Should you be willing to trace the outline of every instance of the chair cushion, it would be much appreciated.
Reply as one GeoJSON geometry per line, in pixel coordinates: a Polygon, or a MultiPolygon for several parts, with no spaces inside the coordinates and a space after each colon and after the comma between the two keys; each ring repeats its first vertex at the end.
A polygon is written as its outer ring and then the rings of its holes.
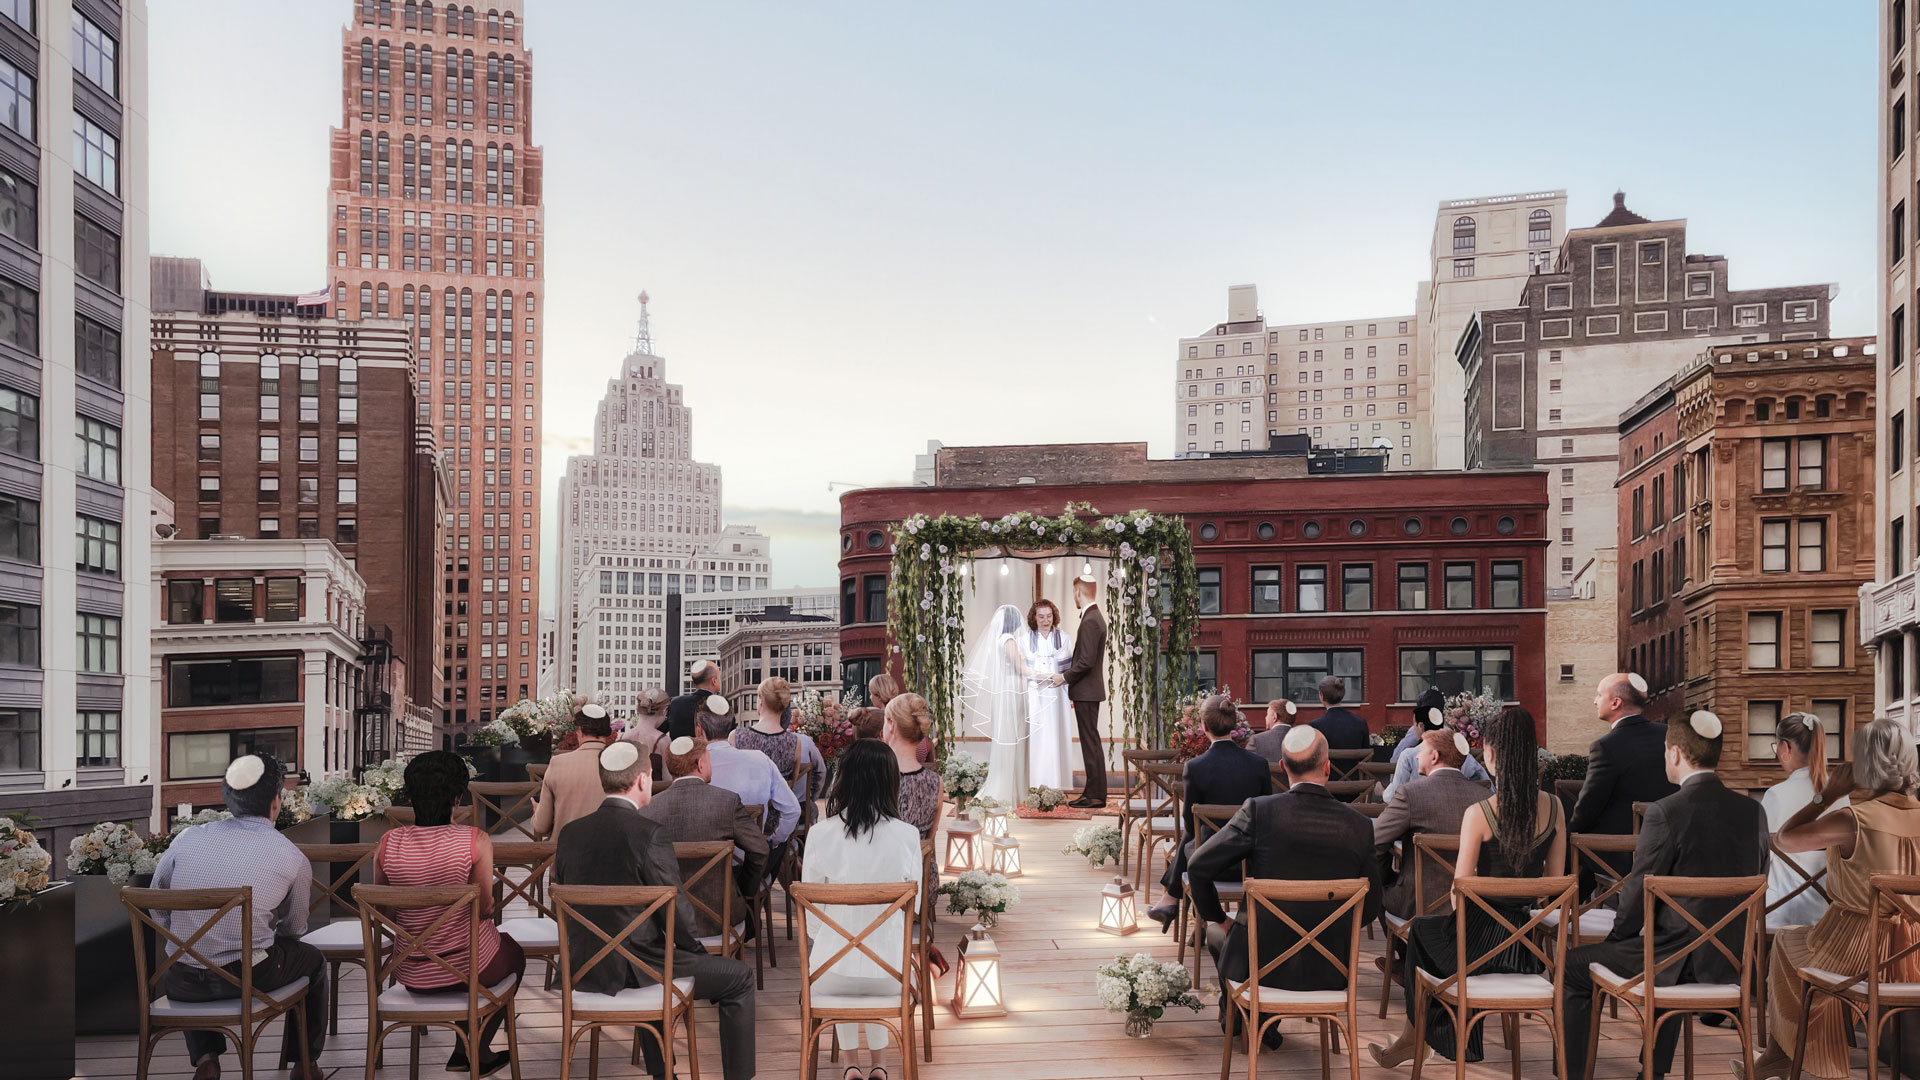
{"type": "Polygon", "coordinates": [[[525,949],[557,949],[559,945],[557,926],[554,920],[542,917],[529,917],[504,920],[498,928],[501,933],[510,937],[525,949]]]}
{"type": "MultiPolygon", "coordinates": [[[[382,991],[378,999],[378,1009],[389,1012],[425,1012],[464,1015],[467,1008],[467,997],[459,991],[419,993],[397,984],[382,991]]],[[[513,975],[488,988],[493,995],[505,997],[515,990],[519,976],[513,975]]],[[[483,1009],[490,1003],[483,993],[478,1002],[483,1009]]]]}
{"type": "Polygon", "coordinates": [[[1403,931],[1411,920],[1396,915],[1390,912],[1382,912],[1383,917],[1390,930],[1398,932],[1403,931]]]}
{"type": "MultiPolygon", "coordinates": [[[[1617,917],[1617,910],[1602,908],[1596,908],[1581,914],[1577,921],[1577,932],[1583,938],[1603,938],[1610,932],[1617,917]]],[[[1550,929],[1557,929],[1560,919],[1560,910],[1556,909],[1547,913],[1541,924],[1550,929]]],[[[1537,915],[1537,908],[1533,913],[1537,915]]]]}
{"type": "MultiPolygon", "coordinates": [[[[1741,987],[1737,984],[1680,983],[1673,985],[1655,987],[1655,1004],[1686,1005],[1700,1005],[1730,1001],[1737,1008],[1741,994],[1741,987]]],[[[1632,978],[1618,973],[1601,963],[1590,963],[1589,971],[1597,986],[1618,994],[1632,978]]],[[[1645,993],[1645,982],[1641,981],[1624,991],[1625,995],[1635,1000],[1641,1000],[1645,993]]]]}
{"type": "Polygon", "coordinates": [[[341,955],[362,956],[364,949],[361,924],[357,921],[337,921],[312,929],[300,939],[303,943],[313,946],[329,957],[341,955]]]}
{"type": "MultiPolygon", "coordinates": [[[[1551,1002],[1554,996],[1552,982],[1543,975],[1502,973],[1473,975],[1466,979],[1468,998],[1551,1002]]],[[[1421,968],[1419,973],[1422,980],[1430,988],[1436,987],[1443,978],[1421,968]]],[[[1438,993],[1445,1000],[1453,1000],[1460,984],[1456,981],[1438,993]]]]}
{"type": "MultiPolygon", "coordinates": [[[[1260,1004],[1264,1007],[1269,1005],[1278,1006],[1313,1006],[1318,1005],[1342,1007],[1347,1003],[1348,990],[1294,991],[1262,985],[1259,991],[1260,1004]]],[[[1245,982],[1228,980],[1226,984],[1229,995],[1236,995],[1242,992],[1245,982]]]]}
{"type": "MultiPolygon", "coordinates": [[[[665,993],[658,983],[649,986],[624,989],[613,995],[577,990],[570,992],[572,1008],[576,1014],[613,1013],[661,1010],[665,993]]],[[[674,979],[675,988],[683,995],[692,993],[693,979],[689,977],[674,979]]]]}
{"type": "MultiPolygon", "coordinates": [[[[1218,898],[1222,903],[1239,902],[1244,898],[1244,888],[1242,882],[1216,882],[1215,889],[1218,898]]],[[[1190,875],[1182,873],[1182,879],[1183,891],[1191,890],[1190,875]]]]}
{"type": "MultiPolygon", "coordinates": [[[[163,995],[151,1004],[150,1013],[157,1018],[230,1018],[237,1024],[241,1010],[238,998],[199,1002],[177,1002],[163,995]]],[[[296,998],[307,988],[308,978],[301,977],[273,990],[256,990],[256,994],[263,994],[277,1005],[284,1005],[296,998]]],[[[265,1006],[256,999],[256,1011],[265,1006]]]]}
{"type": "Polygon", "coordinates": [[[810,1001],[812,1011],[817,1014],[846,1010],[898,1010],[901,994],[896,990],[885,994],[812,994],[810,1001]]]}
{"type": "Polygon", "coordinates": [[[1791,927],[1810,925],[1803,921],[1787,917],[1780,912],[1774,912],[1767,915],[1765,926],[1765,930],[1768,935],[1774,934],[1781,930],[1791,927]]]}
{"type": "Polygon", "coordinates": [[[1159,816],[1142,819],[1145,827],[1157,832],[1172,833],[1178,830],[1179,823],[1177,818],[1170,816],[1159,816]]]}
{"type": "Polygon", "coordinates": [[[1153,800],[1141,798],[1127,799],[1121,809],[1130,814],[1142,814],[1155,808],[1153,800]]]}
{"type": "MultiPolygon", "coordinates": [[[[1865,980],[1855,977],[1849,985],[1849,976],[1819,968],[1801,968],[1797,970],[1802,978],[1863,999],[1867,996],[1868,989],[1865,980]]],[[[1879,984],[1880,999],[1883,1004],[1920,1004],[1920,982],[1883,982],[1879,984]]]]}
{"type": "MultiPolygon", "coordinates": [[[[711,951],[721,948],[725,940],[725,935],[709,935],[696,938],[702,947],[711,951]]],[[[747,924],[743,921],[735,924],[732,935],[736,940],[744,936],[747,924]]]]}

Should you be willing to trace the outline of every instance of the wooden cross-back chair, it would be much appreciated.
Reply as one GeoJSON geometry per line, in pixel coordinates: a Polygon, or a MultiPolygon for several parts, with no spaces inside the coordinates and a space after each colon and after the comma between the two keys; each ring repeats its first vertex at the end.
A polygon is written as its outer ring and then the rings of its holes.
{"type": "Polygon", "coordinates": [[[916,969],[914,991],[916,1001],[922,1020],[923,1051],[926,1061],[932,1061],[932,1035],[935,1025],[933,1002],[933,985],[930,964],[930,943],[933,930],[932,913],[936,906],[938,883],[937,874],[933,872],[932,856],[934,844],[931,838],[923,838],[920,843],[923,870],[923,879],[916,915],[911,932],[913,947],[912,959],[916,969]]]}
{"type": "MultiPolygon", "coordinates": [[[[1200,953],[1204,950],[1204,921],[1199,918],[1191,898],[1190,883],[1183,874],[1181,898],[1177,908],[1175,935],[1178,941],[1176,962],[1185,962],[1187,949],[1190,944],[1193,950],[1191,973],[1194,986],[1199,986],[1200,953]]],[[[1191,807],[1195,835],[1191,838],[1196,850],[1229,822],[1239,809],[1240,805],[1218,804],[1199,804],[1191,807]]],[[[1216,882],[1216,892],[1223,906],[1238,904],[1241,898],[1241,883],[1237,881],[1216,882]]]]}
{"type": "Polygon", "coordinates": [[[1162,841],[1177,846],[1180,837],[1184,765],[1176,762],[1142,762],[1139,767],[1146,781],[1150,812],[1136,823],[1136,839],[1137,857],[1134,869],[1136,889],[1140,888],[1146,876],[1148,858],[1162,841]]]}
{"type": "Polygon", "coordinates": [[[490,887],[494,914],[500,931],[514,938],[529,959],[543,959],[548,965],[548,987],[556,986],[560,946],[557,919],[547,897],[547,884],[556,855],[556,841],[516,842],[501,840],[493,844],[493,875],[490,887]],[[516,903],[524,904],[532,909],[530,914],[509,917],[507,908],[516,903]]]}
{"type": "MultiPolygon", "coordinates": [[[[772,927],[772,886],[778,867],[769,866],[756,884],[753,895],[743,897],[747,905],[743,924],[751,924],[764,917],[764,926],[754,934],[754,947],[757,989],[764,989],[765,967],[769,962],[777,968],[777,950],[771,949],[772,927]]],[[[764,826],[766,817],[766,804],[749,804],[743,808],[764,826]]],[[[782,861],[795,842],[791,836],[786,845],[779,849],[782,861]]],[[[770,856],[774,849],[769,836],[770,856]]],[[[797,825],[794,837],[799,835],[797,825]]],[[[742,947],[744,951],[744,929],[742,947]]]]}
{"type": "Polygon", "coordinates": [[[1391,782],[1396,766],[1391,761],[1379,761],[1367,760],[1359,763],[1355,779],[1371,779],[1383,788],[1391,782]]]}
{"type": "MultiPolygon", "coordinates": [[[[390,828],[417,825],[416,813],[411,806],[390,806],[382,813],[390,828]]],[[[474,824],[474,806],[462,804],[453,807],[451,821],[455,824],[474,824]]]]}
{"type": "Polygon", "coordinates": [[[530,782],[541,784],[549,767],[549,763],[528,763],[525,768],[530,782]]]}
{"type": "Polygon", "coordinates": [[[1636,801],[1631,804],[1632,820],[1632,835],[1637,836],[1641,831],[1647,810],[1654,803],[1636,801]]]}
{"type": "Polygon", "coordinates": [[[240,964],[237,975],[205,957],[203,939],[226,919],[240,919],[239,953],[247,957],[254,951],[251,886],[237,888],[186,890],[122,887],[119,899],[129,914],[141,1000],[137,1078],[146,1080],[156,1044],[170,1032],[196,1030],[219,1031],[237,1043],[243,1078],[252,1079],[254,1054],[268,1024],[291,1011],[298,1047],[282,1046],[282,1059],[296,1054],[303,1071],[310,1065],[304,1008],[309,982],[303,977],[270,991],[254,986],[252,964],[240,964]],[[165,976],[172,966],[189,958],[238,992],[236,998],[203,1002],[173,1002],[164,991],[165,976]],[[189,912],[206,916],[192,932],[170,929],[168,923],[189,912]],[[165,922],[152,916],[157,911],[169,913],[165,922]],[[149,930],[159,947],[149,951],[149,930]]]}
{"type": "Polygon", "coordinates": [[[1290,789],[1291,782],[1283,763],[1274,762],[1269,764],[1269,771],[1274,793],[1282,793],[1290,789]]]}
{"type": "Polygon", "coordinates": [[[1369,883],[1365,878],[1312,881],[1287,881],[1255,878],[1243,881],[1249,973],[1245,981],[1226,981],[1224,998],[1230,1018],[1223,1042],[1221,1080],[1229,1075],[1237,1025],[1246,1042],[1249,1080],[1257,1080],[1258,1056],[1265,1032],[1287,1017],[1318,1019],[1322,1080],[1330,1080],[1330,1033],[1343,1031],[1353,1080],[1359,1080],[1357,995],[1360,930],[1369,883]],[[1346,985],[1343,990],[1293,991],[1263,986],[1261,980],[1294,956],[1311,948],[1332,964],[1346,985]],[[1293,945],[1269,960],[1261,945],[1260,928],[1263,914],[1279,920],[1295,936],[1293,945]],[[1310,929],[1296,919],[1284,904],[1331,903],[1339,905],[1310,929]],[[1342,953],[1337,955],[1319,940],[1321,934],[1338,928],[1343,919],[1348,925],[1342,953]]]}
{"type": "MultiPolygon", "coordinates": [[[[1577,833],[1568,837],[1569,872],[1578,878],[1584,869],[1592,869],[1596,889],[1588,899],[1575,905],[1570,935],[1574,948],[1592,941],[1603,940],[1612,929],[1616,917],[1617,899],[1628,878],[1607,860],[1609,855],[1624,853],[1630,856],[1638,840],[1632,835],[1577,833]]],[[[1549,915],[1548,928],[1557,925],[1558,913],[1549,915]]]]}
{"type": "Polygon", "coordinates": [[[801,916],[801,1019],[802,1080],[815,1080],[820,1035],[829,1025],[839,1023],[867,1023],[885,1026],[899,1043],[907,1080],[917,1079],[916,1032],[912,1017],[915,997],[907,968],[911,963],[911,909],[922,887],[914,881],[876,884],[841,884],[795,883],[794,894],[801,916]],[[857,951],[871,961],[887,976],[899,981],[899,995],[815,994],[814,980],[857,951]],[[871,943],[895,914],[902,914],[898,962],[885,959],[871,943]],[[842,945],[834,952],[816,964],[809,949],[811,919],[841,938],[842,945]],[[862,929],[849,930],[832,912],[853,907],[879,908],[862,929]]]}
{"type": "Polygon", "coordinates": [[[1566,818],[1570,819],[1574,806],[1577,802],[1579,794],[1584,785],[1584,780],[1576,779],[1561,779],[1553,781],[1553,792],[1556,798],[1560,800],[1566,818]]]}
{"type": "MultiPolygon", "coordinates": [[[[1429,996],[1450,1012],[1456,1041],[1456,1080],[1466,1080],[1465,1044],[1472,1027],[1488,1014],[1501,1014],[1511,1057],[1512,1080],[1521,1080],[1520,1018],[1532,1016],[1548,1025],[1558,1075],[1567,1076],[1563,1037],[1562,996],[1570,914],[1578,896],[1577,878],[1570,875],[1539,878],[1456,878],[1452,890],[1455,925],[1455,972],[1443,977],[1419,968],[1406,975],[1415,982],[1414,1045],[1424,1049],[1429,996]],[[1517,944],[1539,961],[1547,974],[1474,974],[1517,944]],[[1497,944],[1476,954],[1469,954],[1468,917],[1476,912],[1490,923],[1491,932],[1503,935],[1497,944]],[[1510,909],[1492,901],[1528,900],[1524,922],[1507,914],[1510,909]],[[1554,911],[1560,914],[1550,945],[1540,942],[1547,916],[1554,911]]],[[[1418,1080],[1425,1055],[1416,1051],[1411,1077],[1418,1080]]]]}
{"type": "Polygon", "coordinates": [[[338,1034],[338,1012],[342,967],[349,965],[364,967],[364,952],[356,905],[349,894],[350,887],[363,877],[371,883],[375,844],[299,844],[299,849],[312,868],[312,895],[308,915],[309,932],[301,937],[302,942],[318,949],[327,962],[329,985],[329,1034],[338,1034]],[[335,919],[334,914],[352,911],[352,917],[335,919]],[[347,867],[344,872],[335,872],[343,864],[347,867]]]}
{"type": "MultiPolygon", "coordinates": [[[[1412,863],[1416,909],[1411,917],[1401,918],[1382,909],[1381,922],[1387,932],[1386,952],[1387,966],[1391,969],[1396,949],[1404,955],[1411,919],[1418,916],[1445,913],[1451,904],[1451,893],[1440,889],[1429,899],[1426,884],[1426,874],[1441,874],[1451,881],[1460,843],[1458,834],[1420,833],[1413,836],[1410,850],[1403,847],[1400,872],[1405,875],[1408,861],[1412,863]]],[[[1393,980],[1390,976],[1383,978],[1379,1016],[1386,1016],[1393,980]]],[[[1411,978],[1410,974],[1403,971],[1403,978],[1411,978]]]]}
{"type": "Polygon", "coordinates": [[[560,1080],[569,1080],[573,1058],[581,1035],[589,1036],[589,1076],[597,1075],[599,1038],[602,1028],[634,1028],[633,1062],[641,1061],[640,1032],[645,1028],[661,1046],[667,1076],[674,1075],[673,1029],[684,1020],[692,1076],[699,1076],[696,1026],[692,1021],[692,977],[674,975],[673,964],[678,890],[670,886],[572,886],[555,884],[550,891],[559,928],[563,1049],[560,1065],[560,1080]],[[596,966],[613,955],[625,960],[644,978],[652,978],[652,985],[624,989],[614,995],[579,990],[579,981],[596,966]],[[657,967],[630,950],[628,940],[647,921],[660,922],[663,959],[657,967]],[[588,916],[594,908],[641,908],[620,930],[610,934],[588,916]],[[595,938],[595,951],[584,957],[571,953],[567,930],[578,925],[595,938]]]}
{"type": "Polygon", "coordinates": [[[1325,786],[1329,794],[1339,801],[1351,804],[1357,804],[1373,801],[1371,796],[1376,787],[1375,781],[1369,779],[1362,780],[1331,780],[1325,786]]]}
{"type": "MultiPolygon", "coordinates": [[[[1900,980],[1900,965],[1920,949],[1920,939],[1914,936],[1914,926],[1920,923],[1920,876],[1872,874],[1868,880],[1872,898],[1869,916],[1869,962],[1866,971],[1841,973],[1805,968],[1795,969],[1803,997],[1798,1030],[1807,1031],[1815,993],[1840,1001],[1847,1016],[1849,1033],[1857,1022],[1866,1027],[1868,1080],[1877,1079],[1882,1033],[1888,1020],[1920,1008],[1920,982],[1900,980]],[[1902,940],[1910,942],[1895,950],[1902,940]]],[[[1800,1039],[1795,1046],[1789,1078],[1801,1076],[1806,1039],[1800,1039]]],[[[1902,1061],[1898,1025],[1894,1025],[1893,1061],[1902,1061]]]]}
{"type": "Polygon", "coordinates": [[[368,978],[367,1048],[365,1056],[368,1080],[373,1078],[386,1037],[402,1028],[410,1031],[409,1078],[418,1079],[420,1036],[426,1027],[447,1027],[455,1033],[455,1046],[466,1051],[472,1078],[478,1080],[484,1057],[479,1035],[493,1014],[504,1012],[513,1079],[520,1080],[514,1005],[520,977],[513,974],[489,987],[478,982],[479,967],[469,961],[464,971],[428,944],[444,926],[464,931],[469,959],[478,954],[480,886],[472,884],[445,888],[408,888],[363,884],[352,888],[360,913],[368,978]],[[416,992],[396,982],[400,964],[415,957],[447,975],[447,985],[464,984],[467,994],[416,992]],[[438,911],[417,933],[402,924],[401,913],[424,909],[438,911]]]}
{"type": "Polygon", "coordinates": [[[693,911],[699,932],[718,926],[719,933],[697,933],[697,940],[710,954],[744,959],[744,924],[735,924],[734,898],[737,891],[732,864],[734,845],[727,840],[693,843],[674,843],[673,850],[680,868],[682,895],[693,911]],[[718,909],[700,895],[695,886],[710,878],[719,881],[720,903],[718,909]]]}
{"type": "Polygon", "coordinates": [[[1758,1019],[1756,1045],[1766,1045],[1768,973],[1772,941],[1776,931],[1794,924],[1775,914],[1797,898],[1810,892],[1818,896],[1823,903],[1831,903],[1831,898],[1824,884],[1828,873],[1824,864],[1818,872],[1810,873],[1789,854],[1779,847],[1777,840],[1769,840],[1774,865],[1785,866],[1800,882],[1777,900],[1766,904],[1765,918],[1760,931],[1759,949],[1756,963],[1759,976],[1755,987],[1758,1019]]]}
{"type": "Polygon", "coordinates": [[[1121,839],[1121,860],[1120,875],[1125,876],[1127,872],[1129,833],[1144,821],[1153,817],[1154,804],[1149,784],[1141,766],[1150,763],[1163,763],[1173,761],[1177,756],[1176,751],[1163,749],[1133,750],[1122,751],[1124,795],[1119,804],[1121,839]]]}
{"type": "Polygon", "coordinates": [[[1330,779],[1334,781],[1358,781],[1363,779],[1372,780],[1362,772],[1362,765],[1371,762],[1373,751],[1369,748],[1350,750],[1329,750],[1328,754],[1330,765],[1330,779]]]}
{"type": "Polygon", "coordinates": [[[527,824],[533,813],[535,799],[542,788],[539,782],[494,782],[473,781],[468,784],[474,801],[475,813],[484,830],[495,837],[515,833],[514,839],[538,840],[527,824]]]}
{"type": "MultiPolygon", "coordinates": [[[[787,940],[793,940],[794,905],[788,892],[793,881],[802,876],[801,861],[808,832],[817,814],[817,800],[823,793],[811,790],[810,768],[804,756],[796,749],[794,766],[788,780],[800,805],[800,818],[786,847],[780,863],[771,876],[776,877],[783,891],[787,940]]],[[[769,894],[767,913],[767,933],[771,934],[771,898],[769,894]]],[[[777,967],[777,954],[773,962],[777,967]]]]}
{"type": "Polygon", "coordinates": [[[1754,1075],[1755,1048],[1754,1031],[1749,1025],[1756,977],[1755,956],[1764,916],[1766,877],[1682,877],[1649,875],[1643,879],[1646,926],[1656,926],[1661,907],[1678,914],[1693,931],[1678,950],[1661,959],[1655,955],[1655,934],[1643,934],[1642,972],[1628,977],[1599,964],[1591,965],[1595,994],[1592,1004],[1593,1030],[1589,1032],[1588,1061],[1596,1049],[1601,1006],[1610,999],[1635,1012],[1641,1030],[1643,1075],[1652,1075],[1656,1036],[1660,1025],[1677,1017],[1682,1023],[1686,1074],[1693,1074],[1692,1014],[1727,1016],[1741,1042],[1745,1076],[1754,1075]],[[1660,986],[1659,973],[1680,966],[1689,956],[1713,950],[1738,971],[1738,982],[1723,984],[1688,983],[1660,986]],[[1709,924],[1679,900],[1733,901],[1724,913],[1709,924]],[[1738,947],[1730,947],[1719,935],[1730,929],[1738,935],[1738,947]]]}

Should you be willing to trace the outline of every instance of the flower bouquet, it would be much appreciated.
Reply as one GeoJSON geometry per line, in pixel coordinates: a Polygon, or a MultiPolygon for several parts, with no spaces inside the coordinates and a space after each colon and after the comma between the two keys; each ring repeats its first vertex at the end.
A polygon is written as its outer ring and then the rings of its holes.
{"type": "MultiPolygon", "coordinates": [[[[1177,704],[1178,716],[1169,734],[1169,748],[1176,751],[1178,761],[1185,762],[1206,752],[1212,740],[1200,718],[1200,708],[1206,698],[1211,695],[1196,693],[1182,698],[1177,704]]],[[[1245,747],[1254,733],[1244,717],[1239,717],[1231,736],[1236,745],[1245,747]]],[[[1217,693],[1230,695],[1230,691],[1222,686],[1217,693]]]]}
{"type": "Polygon", "coordinates": [[[1138,953],[1131,957],[1120,956],[1096,969],[1096,990],[1106,1011],[1127,1014],[1126,1035],[1139,1039],[1151,1034],[1153,1022],[1161,1017],[1167,1008],[1177,1006],[1197,1011],[1203,1008],[1201,998],[1193,991],[1190,974],[1182,963],[1156,961],[1147,953],[1138,953]]]}
{"type": "Polygon", "coordinates": [[[362,821],[383,813],[391,804],[391,799],[380,790],[367,784],[354,781],[350,774],[340,773],[321,779],[308,789],[313,802],[328,808],[333,818],[339,821],[362,821]]]}
{"type": "Polygon", "coordinates": [[[1019,900],[1019,891],[1004,876],[976,869],[963,872],[955,879],[941,885],[938,890],[939,894],[947,897],[949,914],[963,914],[971,910],[978,913],[978,922],[989,927],[995,926],[999,915],[1004,913],[1019,900]]]}
{"type": "Polygon", "coordinates": [[[171,820],[165,844],[159,846],[161,852],[176,837],[190,827],[233,818],[229,811],[208,809],[200,811],[188,817],[177,817],[171,820]]]}
{"type": "Polygon", "coordinates": [[[1443,712],[1443,721],[1446,727],[1465,736],[1472,746],[1480,746],[1485,728],[1500,714],[1504,706],[1499,698],[1488,693],[1474,694],[1464,692],[1447,699],[1443,712]]]}
{"type": "Polygon", "coordinates": [[[1050,786],[1040,785],[1028,789],[1025,805],[1029,808],[1043,813],[1051,811],[1068,802],[1068,796],[1064,791],[1050,786]]]}
{"type": "Polygon", "coordinates": [[[510,723],[503,718],[495,718],[476,730],[470,738],[469,745],[475,747],[494,747],[517,746],[520,739],[519,734],[510,723]]]}
{"type": "MultiPolygon", "coordinates": [[[[383,798],[390,804],[400,798],[404,789],[404,771],[413,754],[402,754],[366,768],[362,774],[362,783],[383,798]]],[[[468,762],[469,775],[473,772],[472,763],[468,762]]]]}
{"type": "Polygon", "coordinates": [[[25,901],[50,887],[49,869],[52,863],[51,857],[39,844],[34,834],[13,818],[0,818],[0,903],[25,901]]]}
{"type": "Polygon", "coordinates": [[[282,808],[275,822],[276,829],[283,831],[294,828],[311,820],[313,816],[313,807],[308,787],[302,786],[296,788],[282,799],[282,808]]]}
{"type": "Polygon", "coordinates": [[[987,766],[964,751],[957,750],[949,753],[941,768],[941,777],[945,790],[955,801],[957,811],[965,811],[979,792],[987,776],[987,766]]]}
{"type": "Polygon", "coordinates": [[[812,694],[811,711],[801,710],[798,730],[813,740],[825,760],[831,761],[855,741],[856,736],[852,723],[842,714],[830,719],[823,713],[818,694],[812,694]]]}
{"type": "Polygon", "coordinates": [[[82,875],[104,875],[115,885],[124,885],[137,875],[151,875],[160,859],[154,840],[141,836],[130,826],[117,822],[103,822],[71,841],[66,863],[69,872],[82,875]]]}
{"type": "Polygon", "coordinates": [[[1111,824],[1094,824],[1077,829],[1069,843],[1062,852],[1087,857],[1091,866],[1100,867],[1109,859],[1119,863],[1122,850],[1122,837],[1118,827],[1111,824]]]}
{"type": "Polygon", "coordinates": [[[544,736],[556,744],[573,730],[573,714],[577,705],[583,703],[571,689],[564,689],[539,699],[523,699],[499,714],[499,719],[505,722],[522,742],[544,736]]]}

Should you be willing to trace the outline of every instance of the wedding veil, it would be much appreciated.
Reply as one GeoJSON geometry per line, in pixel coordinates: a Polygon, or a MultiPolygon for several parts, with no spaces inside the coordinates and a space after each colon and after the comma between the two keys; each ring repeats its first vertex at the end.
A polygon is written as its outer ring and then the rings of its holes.
{"type": "Polygon", "coordinates": [[[1017,607],[1002,604],[995,612],[969,650],[967,664],[963,674],[963,707],[967,714],[967,724],[973,733],[1000,745],[1011,746],[1021,742],[1026,684],[1003,651],[1003,635],[1016,634],[1024,627],[1024,619],[1017,607]]]}

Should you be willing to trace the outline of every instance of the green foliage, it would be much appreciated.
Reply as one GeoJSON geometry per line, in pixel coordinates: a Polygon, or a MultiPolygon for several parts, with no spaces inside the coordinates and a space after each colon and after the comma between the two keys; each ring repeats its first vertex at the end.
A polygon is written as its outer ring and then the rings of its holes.
{"type": "Polygon", "coordinates": [[[1551,755],[1543,749],[1541,755],[1540,777],[1543,787],[1550,790],[1553,783],[1560,780],[1584,780],[1587,772],[1588,762],[1587,754],[1575,754],[1551,755]]]}

